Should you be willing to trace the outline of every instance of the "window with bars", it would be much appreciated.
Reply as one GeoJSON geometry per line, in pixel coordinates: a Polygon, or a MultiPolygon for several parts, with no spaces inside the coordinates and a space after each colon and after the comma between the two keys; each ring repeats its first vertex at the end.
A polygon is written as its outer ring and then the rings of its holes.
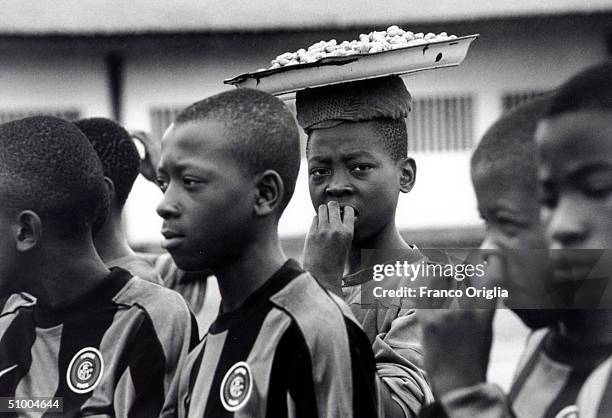
{"type": "MultiPolygon", "coordinates": [[[[413,102],[413,108],[406,120],[408,132],[408,148],[410,152],[426,152],[471,150],[474,143],[474,128],[473,124],[474,112],[474,98],[468,94],[460,96],[442,96],[417,98],[413,102]]],[[[151,124],[151,132],[155,137],[160,138],[168,127],[183,108],[183,106],[152,107],[150,112],[151,124]]],[[[293,106],[293,102],[288,102],[289,107],[293,106]]],[[[306,148],[304,143],[302,148],[306,148]]]]}
{"type": "Polygon", "coordinates": [[[185,106],[176,105],[178,106],[152,107],[150,113],[151,133],[153,137],[158,139],[162,137],[165,131],[169,125],[173,122],[176,117],[185,106]]]}
{"type": "Polygon", "coordinates": [[[71,107],[67,108],[55,108],[11,109],[0,109],[0,123],[3,123],[32,116],[43,115],[53,116],[72,121],[79,119],[81,114],[80,110],[75,107],[71,107]]]}
{"type": "Polygon", "coordinates": [[[507,92],[503,94],[502,99],[503,111],[506,112],[510,110],[520,104],[527,101],[543,95],[549,92],[546,90],[525,90],[521,91],[507,92]]]}
{"type": "Polygon", "coordinates": [[[423,97],[413,100],[413,107],[406,120],[408,132],[408,152],[426,152],[470,150],[474,142],[474,98],[468,94],[461,96],[447,96],[423,97]]]}

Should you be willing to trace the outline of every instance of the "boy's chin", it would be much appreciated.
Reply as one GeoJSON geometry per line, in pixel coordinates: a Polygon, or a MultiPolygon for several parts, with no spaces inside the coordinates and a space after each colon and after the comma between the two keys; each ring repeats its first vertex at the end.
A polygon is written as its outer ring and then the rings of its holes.
{"type": "Polygon", "coordinates": [[[196,256],[192,256],[184,254],[174,252],[170,252],[171,257],[178,268],[184,271],[189,272],[196,272],[208,270],[209,266],[203,262],[201,255],[196,256]]]}
{"type": "Polygon", "coordinates": [[[559,322],[563,317],[564,310],[550,309],[512,309],[514,313],[518,316],[526,326],[533,330],[552,326],[559,322]]]}

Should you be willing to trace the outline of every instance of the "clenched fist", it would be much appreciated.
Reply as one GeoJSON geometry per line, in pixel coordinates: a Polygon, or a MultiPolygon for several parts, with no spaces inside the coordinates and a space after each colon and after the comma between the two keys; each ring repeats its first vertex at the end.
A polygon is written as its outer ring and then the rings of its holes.
{"type": "Polygon", "coordinates": [[[320,281],[327,289],[341,296],[341,283],[345,265],[353,237],[354,229],[355,213],[353,208],[349,206],[340,207],[338,201],[331,201],[326,204],[321,204],[318,208],[317,214],[313,219],[305,244],[303,259],[304,268],[320,281]]]}

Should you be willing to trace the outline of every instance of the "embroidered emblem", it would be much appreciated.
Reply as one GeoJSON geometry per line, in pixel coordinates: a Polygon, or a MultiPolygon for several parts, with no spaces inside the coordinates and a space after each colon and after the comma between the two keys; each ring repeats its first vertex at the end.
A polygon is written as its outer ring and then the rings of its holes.
{"type": "Polygon", "coordinates": [[[68,367],[66,377],[69,388],[74,392],[80,394],[92,391],[99,383],[102,377],[104,369],[104,363],[100,351],[92,347],[87,347],[80,350],[72,359],[68,367]]]}
{"type": "Polygon", "coordinates": [[[220,389],[220,395],[221,401],[225,409],[232,412],[242,408],[246,403],[251,395],[252,385],[252,374],[249,366],[246,362],[242,361],[233,365],[226,373],[222,381],[220,389]]]}
{"type": "Polygon", "coordinates": [[[578,407],[575,405],[571,405],[564,408],[559,412],[557,414],[554,418],[579,418],[579,414],[578,407]]]}

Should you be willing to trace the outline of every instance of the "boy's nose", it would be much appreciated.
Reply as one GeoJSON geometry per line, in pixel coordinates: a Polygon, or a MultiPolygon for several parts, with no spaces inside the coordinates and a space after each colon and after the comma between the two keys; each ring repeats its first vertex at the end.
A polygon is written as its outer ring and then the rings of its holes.
{"type": "Polygon", "coordinates": [[[330,197],[334,197],[336,198],[345,196],[353,194],[354,190],[353,186],[347,181],[346,177],[342,175],[338,174],[334,175],[329,184],[325,189],[325,193],[330,197]]]}
{"type": "Polygon", "coordinates": [[[558,207],[550,212],[546,228],[546,233],[549,243],[550,249],[579,248],[583,248],[586,237],[586,221],[581,215],[584,210],[572,202],[565,199],[560,201],[558,207]]]}
{"type": "Polygon", "coordinates": [[[353,187],[347,184],[333,184],[325,188],[325,190],[326,194],[331,197],[341,197],[351,195],[353,192],[353,187]]]}
{"type": "Polygon", "coordinates": [[[168,199],[164,198],[159,204],[156,209],[158,215],[164,219],[168,219],[177,216],[179,212],[177,205],[168,199]]]}

